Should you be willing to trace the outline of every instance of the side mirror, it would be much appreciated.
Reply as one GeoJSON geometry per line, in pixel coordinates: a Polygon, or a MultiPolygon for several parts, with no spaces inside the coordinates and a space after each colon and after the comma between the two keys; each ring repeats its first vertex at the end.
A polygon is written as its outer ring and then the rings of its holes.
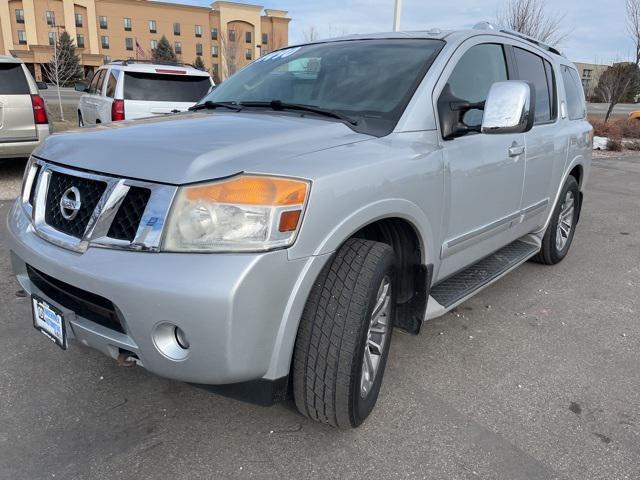
{"type": "Polygon", "coordinates": [[[44,82],[40,81],[37,81],[36,84],[38,89],[40,90],[44,90],[48,89],[48,85],[44,82]]]}
{"type": "Polygon", "coordinates": [[[482,133],[489,134],[514,133],[523,133],[529,131],[533,127],[535,112],[535,90],[528,82],[512,80],[493,83],[491,87],[485,103],[481,129],[482,133]]]}
{"type": "Polygon", "coordinates": [[[86,84],[82,82],[77,82],[74,87],[75,91],[81,92],[85,92],[88,90],[86,84]]]}

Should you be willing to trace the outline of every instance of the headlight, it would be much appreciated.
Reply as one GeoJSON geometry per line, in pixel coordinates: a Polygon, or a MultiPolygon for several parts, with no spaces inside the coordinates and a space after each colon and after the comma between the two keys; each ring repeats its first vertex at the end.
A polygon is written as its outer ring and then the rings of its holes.
{"type": "Polygon", "coordinates": [[[294,241],[299,229],[310,186],[308,181],[287,178],[253,175],[241,175],[230,179],[204,184],[181,187],[176,194],[167,223],[163,246],[163,251],[184,252],[261,251],[290,246],[294,241]]]}

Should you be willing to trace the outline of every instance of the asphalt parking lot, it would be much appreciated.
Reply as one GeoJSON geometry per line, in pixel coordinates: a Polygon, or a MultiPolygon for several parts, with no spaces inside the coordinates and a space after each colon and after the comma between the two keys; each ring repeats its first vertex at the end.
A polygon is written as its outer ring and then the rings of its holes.
{"type": "Polygon", "coordinates": [[[0,442],[0,479],[117,479],[335,478],[520,479],[640,479],[640,157],[595,159],[580,224],[569,256],[559,266],[547,267],[528,263],[446,316],[426,324],[418,338],[396,333],[378,407],[367,422],[357,431],[341,432],[304,420],[289,403],[263,408],[223,398],[187,385],[155,377],[140,368],[122,368],[96,352],[78,347],[62,352],[32,328],[29,300],[17,295],[18,287],[9,269],[5,221],[10,201],[17,193],[23,164],[0,162],[0,442]]]}

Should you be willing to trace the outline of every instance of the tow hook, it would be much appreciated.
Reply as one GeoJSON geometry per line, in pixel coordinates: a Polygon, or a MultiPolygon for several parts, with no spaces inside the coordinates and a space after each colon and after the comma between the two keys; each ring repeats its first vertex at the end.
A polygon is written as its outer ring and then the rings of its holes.
{"type": "Polygon", "coordinates": [[[122,352],[118,355],[117,360],[117,365],[121,367],[130,367],[134,366],[137,362],[136,361],[137,357],[133,354],[130,352],[122,352]]]}

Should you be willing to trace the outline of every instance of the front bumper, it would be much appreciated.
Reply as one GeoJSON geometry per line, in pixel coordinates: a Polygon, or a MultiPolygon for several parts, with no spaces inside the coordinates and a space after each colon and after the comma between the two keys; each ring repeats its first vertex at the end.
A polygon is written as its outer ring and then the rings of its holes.
{"type": "Polygon", "coordinates": [[[51,244],[36,235],[21,207],[16,203],[8,216],[8,239],[13,268],[19,282],[28,293],[41,296],[63,311],[68,323],[68,338],[116,358],[123,351],[134,353],[146,369],[161,376],[188,382],[210,385],[220,385],[257,380],[275,380],[286,374],[301,311],[316,274],[321,267],[320,256],[289,261],[286,250],[257,254],[192,254],[148,253],[90,248],[82,255],[51,244]],[[114,304],[123,325],[124,334],[85,319],[49,297],[28,278],[27,266],[74,287],[108,299],[114,304]],[[185,333],[190,345],[186,357],[180,360],[171,359],[159,351],[153,336],[156,326],[166,322],[179,326],[185,333]]]}

